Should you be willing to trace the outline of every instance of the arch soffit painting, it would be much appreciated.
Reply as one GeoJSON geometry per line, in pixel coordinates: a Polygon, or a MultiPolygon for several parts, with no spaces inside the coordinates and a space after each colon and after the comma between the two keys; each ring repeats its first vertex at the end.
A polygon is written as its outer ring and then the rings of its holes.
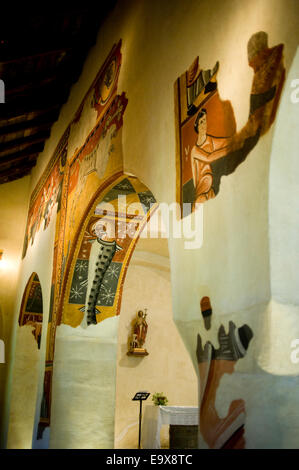
{"type": "Polygon", "coordinates": [[[30,277],[25,288],[22,300],[21,305],[18,322],[20,327],[26,325],[30,325],[34,327],[32,333],[37,343],[39,350],[40,348],[40,344],[42,331],[43,313],[43,302],[42,291],[40,281],[38,276],[36,272],[33,272],[30,277]]]}
{"type": "Polygon", "coordinates": [[[148,220],[158,207],[155,198],[149,189],[136,177],[124,175],[114,177],[116,178],[101,191],[97,191],[85,211],[73,242],[64,278],[61,309],[62,313],[61,322],[76,327],[81,323],[88,303],[88,286],[93,279],[89,279],[90,275],[96,277],[96,262],[91,260],[91,250],[94,243],[100,242],[108,227],[112,227],[113,235],[111,239],[115,240],[117,248],[98,287],[99,293],[96,303],[96,319],[97,323],[120,313],[121,298],[124,281],[129,263],[140,234],[148,220]]]}

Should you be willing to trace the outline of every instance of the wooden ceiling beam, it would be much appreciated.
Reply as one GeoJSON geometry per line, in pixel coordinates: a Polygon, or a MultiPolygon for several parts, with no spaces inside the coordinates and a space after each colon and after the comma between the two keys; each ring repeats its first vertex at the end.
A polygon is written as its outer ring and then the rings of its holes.
{"type": "Polygon", "coordinates": [[[4,108],[21,105],[30,105],[31,102],[33,105],[37,103],[43,104],[53,100],[56,95],[59,99],[66,94],[70,89],[72,77],[69,77],[69,81],[66,76],[64,80],[60,79],[53,82],[39,84],[35,87],[21,93],[15,93],[12,95],[8,96],[4,104],[4,108]]]}
{"type": "Polygon", "coordinates": [[[52,122],[48,123],[44,123],[43,124],[39,123],[34,126],[28,127],[27,129],[16,132],[9,132],[5,134],[0,133],[0,147],[2,143],[6,143],[11,142],[16,140],[34,135],[43,131],[51,131],[51,128],[53,124],[52,122]]]}
{"type": "Polygon", "coordinates": [[[75,49],[61,58],[53,59],[51,63],[46,61],[40,63],[30,62],[23,65],[16,62],[10,66],[0,67],[0,73],[1,79],[6,83],[6,101],[8,102],[10,98],[35,93],[40,89],[61,86],[70,87],[77,77],[74,76],[81,70],[82,63],[86,54],[75,49]]]}
{"type": "Polygon", "coordinates": [[[9,154],[10,155],[4,155],[0,157],[0,166],[2,163],[4,164],[12,160],[15,161],[21,160],[27,157],[28,156],[30,157],[34,155],[38,155],[43,150],[44,146],[44,142],[40,142],[40,143],[35,144],[23,150],[9,154]]]}
{"type": "Polygon", "coordinates": [[[60,107],[64,104],[68,96],[69,89],[64,89],[62,91],[57,89],[57,93],[52,93],[50,96],[46,94],[44,97],[40,96],[37,97],[33,95],[24,99],[18,101],[5,103],[5,105],[1,105],[0,112],[0,120],[6,120],[11,118],[15,118],[16,116],[39,112],[45,109],[49,109],[51,106],[60,107]]]}
{"type": "Polygon", "coordinates": [[[4,135],[15,133],[22,131],[26,131],[36,127],[42,126],[46,126],[46,125],[50,127],[58,118],[59,114],[59,110],[57,108],[32,119],[23,121],[13,124],[0,127],[0,137],[4,135]]]}
{"type": "Polygon", "coordinates": [[[24,177],[30,174],[33,167],[32,167],[30,168],[29,168],[20,172],[14,172],[9,175],[3,177],[2,178],[0,174],[0,184],[3,184],[11,182],[24,177]]]}
{"type": "Polygon", "coordinates": [[[20,84],[15,86],[11,89],[8,85],[6,88],[5,93],[6,98],[12,95],[22,94],[30,92],[39,88],[53,84],[53,82],[57,81],[57,74],[50,76],[42,80],[37,80],[20,84]]]}
{"type": "Polygon", "coordinates": [[[22,123],[29,122],[32,120],[40,118],[42,119],[44,115],[52,112],[56,112],[58,117],[61,106],[60,104],[55,104],[54,106],[50,106],[44,109],[42,109],[25,114],[24,113],[18,114],[7,119],[1,119],[1,114],[0,117],[0,130],[4,127],[10,127],[8,126],[18,125],[22,123]]]}
{"type": "Polygon", "coordinates": [[[4,178],[6,178],[12,175],[17,175],[24,172],[30,172],[32,168],[36,165],[36,162],[32,162],[28,164],[23,166],[12,167],[7,170],[3,171],[1,171],[0,176],[0,180],[4,178]]]}
{"type": "Polygon", "coordinates": [[[3,163],[1,159],[0,162],[0,177],[2,173],[2,172],[6,170],[11,168],[20,167],[24,166],[30,162],[30,164],[35,164],[37,160],[38,154],[31,154],[29,155],[17,158],[13,158],[4,162],[3,163]]]}
{"type": "Polygon", "coordinates": [[[14,58],[12,58],[8,59],[10,60],[0,61],[0,67],[11,66],[11,65],[20,64],[28,62],[28,60],[33,60],[41,58],[45,58],[51,56],[57,56],[72,50],[72,48],[70,47],[62,47],[62,48],[51,50],[41,52],[30,55],[30,54],[23,56],[14,58]]]}
{"type": "Polygon", "coordinates": [[[27,137],[24,137],[11,141],[0,143],[0,156],[4,154],[10,154],[15,152],[13,151],[23,150],[27,147],[38,143],[43,142],[48,138],[50,134],[50,130],[46,131],[41,131],[27,137]]]}

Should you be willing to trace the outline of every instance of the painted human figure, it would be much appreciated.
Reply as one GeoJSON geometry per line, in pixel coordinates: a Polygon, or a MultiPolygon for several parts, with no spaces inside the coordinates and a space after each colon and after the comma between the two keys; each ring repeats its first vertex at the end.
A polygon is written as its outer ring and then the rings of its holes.
{"type": "Polygon", "coordinates": [[[198,335],[197,344],[197,355],[200,383],[200,432],[203,439],[210,448],[245,448],[245,443],[244,435],[246,412],[244,399],[239,399],[233,400],[230,405],[227,415],[220,417],[216,407],[216,399],[221,380],[224,374],[232,374],[238,360],[242,359],[246,355],[253,333],[250,327],[246,324],[238,328],[231,320],[227,334],[222,324],[218,331],[219,349],[215,349],[209,340],[204,346],[200,335],[198,335]]]}
{"type": "Polygon", "coordinates": [[[136,335],[137,343],[139,348],[142,348],[145,341],[146,336],[148,327],[146,320],[146,316],[147,314],[140,310],[137,315],[137,319],[134,325],[134,335],[136,335]]]}
{"type": "Polygon", "coordinates": [[[215,197],[215,193],[212,186],[213,180],[212,170],[210,164],[216,160],[224,156],[228,153],[228,145],[232,138],[221,138],[212,136],[207,134],[207,112],[203,107],[199,112],[196,118],[194,127],[197,134],[196,142],[191,152],[191,160],[193,180],[195,189],[195,203],[202,203],[211,198],[215,197]]]}
{"type": "Polygon", "coordinates": [[[274,120],[285,76],[285,70],[283,64],[283,44],[268,49],[267,35],[263,31],[252,36],[248,44],[248,61],[254,72],[250,100],[250,110],[247,122],[241,130],[231,136],[221,137],[211,136],[207,131],[207,110],[203,108],[198,108],[194,126],[197,135],[195,143],[191,151],[191,164],[195,194],[194,203],[203,203],[217,195],[219,191],[221,177],[233,173],[238,166],[244,161],[259,139],[270,127],[274,120]]]}
{"type": "Polygon", "coordinates": [[[122,249],[116,242],[115,237],[115,223],[103,218],[96,224],[95,230],[97,237],[96,241],[97,245],[97,260],[96,260],[92,284],[88,297],[87,303],[88,304],[81,309],[85,312],[85,318],[83,320],[83,324],[88,326],[91,324],[97,324],[97,320],[96,315],[101,313],[97,306],[97,304],[103,282],[104,276],[109,267],[116,252],[122,249]]]}

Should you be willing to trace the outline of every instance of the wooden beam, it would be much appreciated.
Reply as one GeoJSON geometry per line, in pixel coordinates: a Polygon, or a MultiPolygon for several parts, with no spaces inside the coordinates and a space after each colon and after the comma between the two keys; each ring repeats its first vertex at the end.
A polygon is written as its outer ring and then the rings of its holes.
{"type": "MultiPolygon", "coordinates": [[[[0,130],[4,127],[12,126],[13,125],[17,125],[24,122],[30,121],[34,119],[42,118],[45,114],[53,112],[53,113],[56,112],[58,117],[61,105],[59,104],[55,104],[54,106],[50,106],[47,108],[32,112],[24,114],[25,113],[17,114],[7,119],[1,119],[1,114],[0,117],[0,130]]],[[[1,107],[0,110],[1,112],[1,107]]]]}
{"type": "Polygon", "coordinates": [[[44,86],[48,86],[54,82],[57,81],[57,75],[54,75],[47,78],[37,81],[35,80],[29,81],[25,83],[21,83],[11,88],[8,85],[5,90],[5,96],[7,97],[11,95],[23,94],[25,92],[32,91],[44,86]]]}
{"type": "Polygon", "coordinates": [[[38,93],[26,96],[20,99],[12,100],[1,105],[0,112],[0,120],[12,118],[18,115],[21,115],[38,112],[51,107],[60,105],[60,107],[66,102],[69,92],[70,87],[63,84],[63,87],[54,89],[49,93],[38,93]]]}
{"type": "Polygon", "coordinates": [[[51,56],[55,56],[54,57],[72,50],[72,48],[70,47],[62,47],[62,48],[51,50],[41,52],[33,54],[29,54],[25,56],[24,55],[15,57],[16,58],[10,58],[9,60],[1,61],[0,62],[0,67],[10,66],[17,63],[28,62],[28,60],[33,60],[41,58],[46,58],[50,59],[51,56]]]}
{"type": "Polygon", "coordinates": [[[12,169],[21,168],[25,166],[28,166],[29,163],[35,165],[36,163],[38,154],[33,157],[32,155],[30,158],[23,158],[23,160],[19,160],[18,162],[11,162],[13,163],[8,162],[5,164],[0,164],[0,174],[5,171],[8,170],[12,169]]]}
{"type": "Polygon", "coordinates": [[[43,151],[44,146],[44,142],[39,142],[41,143],[34,144],[30,146],[25,149],[8,155],[4,155],[0,157],[0,165],[3,161],[3,163],[10,161],[12,159],[22,159],[28,155],[40,154],[39,153],[43,151]]]}
{"type": "Polygon", "coordinates": [[[3,178],[2,179],[0,174],[0,184],[3,184],[8,183],[14,181],[18,179],[20,179],[30,174],[32,168],[31,168],[24,171],[21,173],[15,173],[10,175],[3,178]]]}
{"type": "Polygon", "coordinates": [[[35,159],[36,160],[39,154],[38,152],[36,153],[31,153],[23,154],[17,155],[19,154],[14,154],[10,157],[11,156],[4,158],[0,158],[0,173],[1,171],[1,167],[6,166],[10,164],[20,163],[21,164],[23,160],[29,160],[31,161],[35,159]]]}
{"type": "Polygon", "coordinates": [[[36,127],[41,126],[47,126],[51,127],[58,118],[59,114],[59,110],[57,109],[52,110],[32,119],[27,120],[15,123],[10,125],[2,126],[0,124],[0,137],[4,135],[15,133],[22,131],[27,131],[36,127]]]}
{"type": "Polygon", "coordinates": [[[24,137],[11,141],[0,143],[0,155],[2,155],[6,153],[12,153],[16,150],[22,150],[27,147],[33,144],[43,142],[49,137],[50,133],[49,129],[48,131],[44,131],[31,135],[27,137],[24,137]]]}
{"type": "Polygon", "coordinates": [[[14,140],[29,137],[43,131],[51,131],[51,128],[53,123],[52,122],[50,123],[38,124],[35,126],[30,127],[24,130],[23,130],[16,132],[11,132],[4,134],[0,131],[0,147],[2,143],[6,143],[14,141],[14,140]]]}
{"type": "Polygon", "coordinates": [[[23,166],[17,167],[12,167],[9,169],[4,171],[0,171],[0,179],[6,178],[12,175],[18,175],[21,173],[28,172],[35,166],[36,162],[32,162],[32,163],[23,166]]]}

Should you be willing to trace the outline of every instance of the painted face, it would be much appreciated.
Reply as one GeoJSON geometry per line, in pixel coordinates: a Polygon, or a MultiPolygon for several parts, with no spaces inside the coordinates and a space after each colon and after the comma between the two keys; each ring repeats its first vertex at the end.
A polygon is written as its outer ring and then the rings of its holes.
{"type": "Polygon", "coordinates": [[[94,229],[95,232],[98,238],[104,239],[106,240],[110,240],[115,238],[115,225],[109,220],[107,220],[103,218],[95,224],[94,229]]]}
{"type": "Polygon", "coordinates": [[[201,134],[206,134],[207,130],[207,121],[206,114],[203,114],[199,120],[198,123],[198,133],[201,134]]]}

